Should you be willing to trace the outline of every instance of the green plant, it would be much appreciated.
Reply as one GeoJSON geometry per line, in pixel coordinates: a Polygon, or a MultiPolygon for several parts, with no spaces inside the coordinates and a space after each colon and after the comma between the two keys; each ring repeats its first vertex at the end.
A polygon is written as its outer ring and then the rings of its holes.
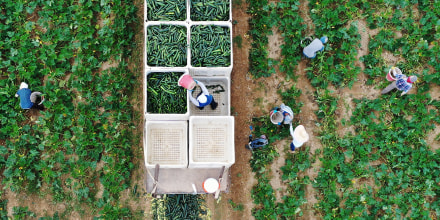
{"type": "Polygon", "coordinates": [[[28,210],[28,207],[26,207],[14,206],[12,216],[13,214],[14,219],[20,220],[21,219],[26,219],[28,217],[36,217],[35,213],[32,212],[28,210]]]}
{"type": "Polygon", "coordinates": [[[237,35],[237,36],[233,38],[233,42],[237,45],[238,48],[242,48],[242,42],[243,40],[241,36],[239,35],[237,35]]]}
{"type": "Polygon", "coordinates": [[[234,200],[230,199],[228,201],[229,205],[230,204],[234,211],[243,211],[244,209],[244,208],[243,204],[240,203],[238,204],[232,201],[234,200]]]}

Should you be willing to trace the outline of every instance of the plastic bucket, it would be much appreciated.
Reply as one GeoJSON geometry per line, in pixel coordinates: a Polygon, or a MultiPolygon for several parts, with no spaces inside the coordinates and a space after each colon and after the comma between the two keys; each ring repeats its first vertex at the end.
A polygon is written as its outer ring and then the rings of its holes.
{"type": "Polygon", "coordinates": [[[303,145],[303,143],[307,142],[309,140],[309,136],[305,129],[303,125],[300,125],[296,127],[293,133],[293,141],[292,141],[295,146],[295,147],[299,147],[303,145]]]}
{"type": "Polygon", "coordinates": [[[392,68],[391,68],[386,76],[386,79],[391,82],[396,80],[396,78],[394,78],[394,75],[392,71],[392,68]]]}
{"type": "Polygon", "coordinates": [[[282,112],[278,111],[275,111],[273,109],[270,113],[270,119],[272,123],[278,125],[282,122],[283,122],[284,118],[282,112]]]}
{"type": "Polygon", "coordinates": [[[208,193],[215,193],[219,188],[220,190],[220,185],[218,181],[216,179],[212,178],[209,178],[205,180],[202,185],[205,192],[208,193]]]}
{"type": "Polygon", "coordinates": [[[178,86],[179,85],[189,90],[192,90],[195,86],[196,84],[193,78],[188,74],[184,74],[179,78],[178,82],[178,86]]]}

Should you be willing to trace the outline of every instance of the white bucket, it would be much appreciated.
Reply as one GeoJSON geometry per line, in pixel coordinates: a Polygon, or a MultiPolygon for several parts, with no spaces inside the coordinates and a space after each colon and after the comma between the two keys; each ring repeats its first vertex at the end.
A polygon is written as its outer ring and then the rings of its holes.
{"type": "Polygon", "coordinates": [[[202,185],[205,192],[208,193],[214,193],[220,188],[220,184],[219,183],[216,179],[212,178],[209,178],[205,180],[202,185]]]}
{"type": "Polygon", "coordinates": [[[300,125],[296,127],[293,133],[293,141],[292,141],[295,147],[299,147],[303,145],[303,143],[307,142],[309,140],[309,136],[305,129],[303,125],[300,125]]]}
{"type": "Polygon", "coordinates": [[[278,125],[284,120],[284,116],[283,116],[282,112],[278,111],[274,112],[276,111],[271,111],[270,114],[270,119],[272,123],[278,125]]]}

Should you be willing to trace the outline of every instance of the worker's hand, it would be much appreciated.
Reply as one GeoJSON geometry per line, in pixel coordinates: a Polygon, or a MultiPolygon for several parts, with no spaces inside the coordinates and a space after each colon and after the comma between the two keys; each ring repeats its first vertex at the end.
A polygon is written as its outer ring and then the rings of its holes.
{"type": "Polygon", "coordinates": [[[15,94],[15,97],[18,97],[18,94],[15,94]]]}

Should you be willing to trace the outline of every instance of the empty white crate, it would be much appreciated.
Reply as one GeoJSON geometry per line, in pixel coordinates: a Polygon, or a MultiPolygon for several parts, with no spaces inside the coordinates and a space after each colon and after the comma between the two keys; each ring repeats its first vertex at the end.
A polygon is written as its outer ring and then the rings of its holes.
{"type": "Polygon", "coordinates": [[[144,152],[145,164],[147,168],[154,168],[156,164],[159,164],[161,168],[186,168],[188,163],[188,121],[146,121],[145,125],[144,142],[144,152]]]}
{"type": "MultiPolygon", "coordinates": [[[[226,77],[194,77],[194,79],[199,81],[205,84],[208,89],[209,93],[214,96],[214,101],[218,103],[217,109],[213,110],[210,105],[206,106],[202,111],[190,102],[189,112],[190,110],[190,116],[230,116],[230,79],[226,77]],[[219,86],[215,88],[208,88],[211,86],[219,86]],[[223,93],[219,91],[224,90],[223,93]]],[[[198,86],[193,93],[193,97],[197,97],[201,90],[198,86]]]]}
{"type": "Polygon", "coordinates": [[[193,76],[223,76],[230,77],[230,75],[232,71],[233,65],[233,56],[232,27],[232,23],[230,22],[190,22],[189,33],[189,54],[188,52],[189,57],[188,61],[190,74],[193,76]],[[226,67],[196,67],[192,65],[191,42],[191,27],[195,26],[199,26],[200,25],[213,25],[217,26],[226,27],[229,29],[230,52],[230,65],[226,67]]]}
{"type": "MultiPolygon", "coordinates": [[[[150,69],[145,69],[144,80],[144,99],[145,119],[148,120],[154,120],[158,121],[163,120],[188,120],[189,116],[189,101],[188,96],[185,105],[187,106],[187,110],[185,113],[181,114],[177,114],[173,113],[165,114],[153,113],[149,112],[148,107],[148,99],[147,95],[148,83],[147,85],[148,75],[151,73],[159,72],[164,73],[177,72],[183,74],[188,73],[188,69],[186,68],[148,68],[150,69]]],[[[176,80],[176,86],[178,82],[176,80]]],[[[186,90],[184,90],[184,91],[186,95],[186,90]]],[[[167,103],[162,103],[165,104],[167,103]]]]}
{"type": "Polygon", "coordinates": [[[232,166],[235,162],[234,129],[234,118],[231,116],[191,116],[189,120],[189,161],[188,168],[213,168],[225,166],[228,167],[232,166]]]}

